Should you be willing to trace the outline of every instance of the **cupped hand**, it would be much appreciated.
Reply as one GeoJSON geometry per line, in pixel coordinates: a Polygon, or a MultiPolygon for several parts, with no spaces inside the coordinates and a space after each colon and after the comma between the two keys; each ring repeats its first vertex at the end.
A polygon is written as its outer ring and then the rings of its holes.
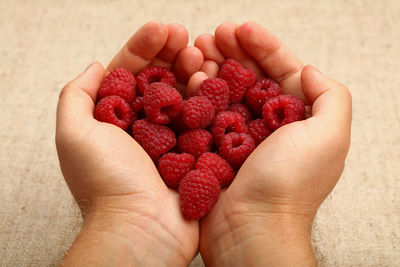
{"type": "Polygon", "coordinates": [[[224,23],[216,29],[215,35],[202,35],[197,38],[195,44],[202,52],[205,60],[200,72],[195,74],[197,84],[207,77],[215,77],[222,62],[227,58],[233,58],[255,71],[258,76],[265,74],[278,82],[285,93],[299,96],[309,107],[309,117],[305,120],[292,123],[278,129],[259,145],[242,166],[232,184],[222,193],[216,205],[201,222],[200,251],[205,262],[212,266],[261,265],[292,266],[315,265],[310,242],[311,225],[318,208],[336,184],[342,172],[350,141],[351,109],[351,96],[344,86],[322,74],[315,67],[304,66],[286,46],[266,29],[255,23],[249,22],[239,26],[234,23],[224,23]]]}
{"type": "Polygon", "coordinates": [[[93,114],[98,89],[106,73],[118,67],[125,67],[135,74],[148,65],[161,65],[173,69],[181,85],[186,84],[190,78],[203,64],[203,56],[200,50],[194,47],[187,47],[188,33],[183,26],[175,24],[164,25],[158,22],[150,22],[137,31],[116,55],[105,71],[100,63],[94,63],[78,77],[64,87],[60,95],[57,113],[56,142],[61,168],[66,181],[84,216],[84,225],[94,225],[95,231],[105,231],[117,236],[125,242],[132,242],[131,246],[135,252],[135,262],[146,264],[146,258],[159,259],[159,263],[166,264],[169,260],[176,265],[187,265],[197,252],[199,240],[199,227],[197,221],[187,221],[181,216],[178,193],[168,188],[161,179],[151,159],[141,147],[128,133],[115,126],[95,120],[93,114]],[[104,224],[110,226],[109,229],[103,229],[104,224]]]}

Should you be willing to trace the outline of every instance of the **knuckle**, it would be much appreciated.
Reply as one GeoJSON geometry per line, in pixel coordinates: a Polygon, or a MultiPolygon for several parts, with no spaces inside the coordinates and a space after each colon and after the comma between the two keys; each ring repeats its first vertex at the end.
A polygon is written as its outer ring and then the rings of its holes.
{"type": "Polygon", "coordinates": [[[351,101],[352,100],[352,96],[349,89],[345,86],[341,84],[342,92],[346,98],[347,98],[351,101]]]}
{"type": "Polygon", "coordinates": [[[72,89],[72,82],[70,82],[66,84],[61,90],[59,96],[59,101],[67,95],[72,89]]]}
{"type": "Polygon", "coordinates": [[[351,102],[352,98],[352,96],[350,90],[343,84],[339,82],[337,82],[338,86],[338,88],[343,96],[345,98],[351,102]]]}

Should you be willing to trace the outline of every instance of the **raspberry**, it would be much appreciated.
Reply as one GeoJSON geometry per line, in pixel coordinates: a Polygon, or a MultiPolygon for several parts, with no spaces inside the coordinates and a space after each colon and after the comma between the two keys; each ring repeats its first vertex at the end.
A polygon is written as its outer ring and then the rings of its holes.
{"type": "Polygon", "coordinates": [[[138,119],[146,118],[145,117],[144,109],[143,96],[136,96],[132,102],[130,104],[133,112],[137,118],[138,119]]]}
{"type": "Polygon", "coordinates": [[[228,162],[217,154],[213,153],[203,153],[198,159],[195,168],[198,169],[206,169],[214,173],[215,176],[218,180],[221,187],[225,187],[231,183],[235,176],[235,172],[234,171],[228,162]]]}
{"type": "Polygon", "coordinates": [[[185,153],[180,154],[172,153],[167,153],[160,158],[158,162],[158,170],[164,181],[166,185],[174,189],[177,189],[180,182],[183,177],[190,171],[194,169],[196,161],[195,157],[189,154],[185,153]]]}
{"type": "Polygon", "coordinates": [[[117,68],[107,75],[101,85],[98,93],[99,99],[106,97],[106,96],[117,95],[124,99],[128,103],[134,99],[135,95],[135,87],[136,83],[135,78],[129,70],[122,68],[117,68]]]}
{"type": "Polygon", "coordinates": [[[254,141],[249,134],[241,133],[228,133],[222,138],[221,143],[219,147],[219,151],[220,155],[230,163],[233,168],[239,169],[243,163],[255,148],[254,141]]]}
{"type": "Polygon", "coordinates": [[[260,118],[252,121],[247,125],[248,133],[250,134],[254,141],[256,147],[272,133],[272,131],[268,129],[268,128],[264,119],[260,118]]]}
{"type": "Polygon", "coordinates": [[[178,91],[174,88],[169,85],[162,82],[153,83],[145,90],[143,104],[144,102],[144,109],[148,119],[155,123],[165,124],[169,124],[172,120],[178,116],[182,109],[182,97],[178,91]]]}
{"type": "Polygon", "coordinates": [[[153,161],[157,161],[161,155],[166,153],[176,145],[176,138],[174,132],[170,130],[167,126],[155,124],[145,119],[139,120],[134,122],[132,129],[132,133],[133,137],[142,147],[149,155],[153,160],[153,161]]]}
{"type": "Polygon", "coordinates": [[[133,111],[138,112],[142,110],[144,110],[143,96],[137,96],[131,103],[131,107],[133,111]]]}
{"type": "Polygon", "coordinates": [[[226,110],[229,104],[229,89],[228,85],[226,81],[220,78],[211,78],[203,81],[198,92],[196,93],[200,96],[204,96],[208,98],[211,102],[214,108],[216,113],[226,110]]]}
{"type": "Polygon", "coordinates": [[[133,75],[128,69],[124,68],[117,68],[115,69],[107,75],[106,80],[108,76],[109,79],[116,79],[123,80],[129,82],[130,82],[134,81],[134,85],[136,85],[136,83],[135,79],[133,75]]]}
{"type": "Polygon", "coordinates": [[[243,116],[236,112],[228,111],[222,111],[217,114],[211,127],[211,132],[214,138],[215,143],[218,147],[222,138],[226,133],[233,132],[242,133],[246,133],[247,131],[246,125],[245,125],[243,116]]]}
{"type": "Polygon", "coordinates": [[[203,153],[211,151],[213,143],[213,138],[211,134],[207,131],[203,129],[197,129],[195,130],[190,130],[185,132],[178,137],[178,146],[181,151],[192,155],[197,158],[203,153]]]}
{"type": "Polygon", "coordinates": [[[185,176],[181,181],[178,190],[180,195],[181,209],[182,213],[185,218],[194,220],[198,220],[208,213],[213,207],[217,201],[219,197],[220,191],[220,186],[218,181],[216,177],[210,171],[206,170],[193,170],[188,173],[185,176]]]}
{"type": "Polygon", "coordinates": [[[289,123],[296,121],[303,120],[305,117],[305,106],[302,100],[294,96],[290,95],[280,95],[273,98],[267,99],[262,109],[262,115],[270,129],[275,130],[280,127],[289,123]]]}
{"type": "Polygon", "coordinates": [[[253,85],[256,79],[256,75],[254,71],[245,68],[238,62],[232,59],[227,59],[221,67],[219,74],[219,78],[226,80],[228,84],[230,92],[230,103],[237,103],[241,101],[245,95],[247,89],[253,85]]]}
{"type": "Polygon", "coordinates": [[[128,128],[132,122],[132,112],[131,108],[127,102],[122,98],[118,96],[107,96],[100,100],[97,104],[95,109],[94,116],[98,121],[110,123],[115,125],[119,127],[124,130],[128,128]]]}
{"type": "Polygon", "coordinates": [[[246,95],[246,102],[249,107],[251,107],[255,114],[260,115],[264,104],[267,99],[277,96],[282,94],[282,90],[278,84],[274,80],[267,78],[262,78],[257,81],[252,87],[247,90],[246,95]]]}
{"type": "Polygon", "coordinates": [[[242,115],[244,119],[245,124],[247,125],[253,118],[253,116],[251,112],[247,106],[243,104],[233,104],[229,106],[228,110],[231,111],[236,112],[242,115]]]}
{"type": "Polygon", "coordinates": [[[182,112],[182,119],[184,123],[188,128],[193,129],[205,128],[209,126],[213,120],[215,116],[215,112],[212,103],[206,97],[200,96],[196,96],[189,98],[183,107],[182,112]]]}
{"type": "Polygon", "coordinates": [[[167,84],[173,87],[176,83],[176,79],[174,73],[169,70],[168,68],[160,66],[149,66],[141,71],[136,77],[137,84],[138,88],[138,92],[139,94],[143,95],[146,89],[147,88],[148,88],[151,83],[158,82],[162,82],[167,84]]]}

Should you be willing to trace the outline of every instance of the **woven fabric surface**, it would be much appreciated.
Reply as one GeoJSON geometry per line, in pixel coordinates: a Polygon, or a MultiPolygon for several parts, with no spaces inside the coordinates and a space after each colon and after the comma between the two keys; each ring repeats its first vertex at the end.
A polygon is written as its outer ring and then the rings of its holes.
{"type": "MultiPolygon", "coordinates": [[[[60,171],[54,143],[55,117],[58,95],[62,87],[96,59],[106,65],[128,38],[143,24],[154,19],[167,23],[176,22],[186,26],[190,34],[190,44],[200,33],[212,33],[219,24],[228,20],[240,23],[250,20],[258,22],[271,30],[293,50],[304,63],[314,65],[349,88],[353,97],[352,143],[344,172],[338,184],[321,207],[315,220],[312,235],[313,248],[320,266],[400,266],[400,74],[399,70],[400,52],[400,2],[395,0],[373,1],[362,0],[358,1],[336,0],[329,1],[263,0],[234,1],[224,0],[190,1],[186,0],[86,1],[20,0],[0,2],[0,93],[1,97],[0,114],[0,266],[57,266],[80,228],[82,219],[60,171]]],[[[191,266],[203,266],[201,258],[197,256],[191,266]]]]}

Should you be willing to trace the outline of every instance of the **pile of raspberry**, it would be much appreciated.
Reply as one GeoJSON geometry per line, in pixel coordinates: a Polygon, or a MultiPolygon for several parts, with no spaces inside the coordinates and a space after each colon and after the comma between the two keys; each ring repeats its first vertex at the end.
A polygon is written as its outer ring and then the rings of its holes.
{"type": "Polygon", "coordinates": [[[282,126],[305,118],[305,107],[303,101],[294,96],[283,94],[281,87],[273,80],[265,77],[257,79],[254,71],[247,69],[234,59],[227,59],[222,66],[217,78],[211,78],[203,81],[196,95],[185,100],[175,87],[176,81],[175,75],[169,69],[159,66],[151,66],[144,69],[135,77],[132,73],[123,68],[116,69],[106,76],[98,92],[98,100],[94,114],[96,120],[113,124],[128,132],[142,147],[148,154],[156,165],[160,175],[168,187],[179,190],[182,215],[188,219],[198,220],[208,213],[218,200],[221,188],[228,186],[234,179],[237,171],[256,147],[275,130],[282,126]]]}

